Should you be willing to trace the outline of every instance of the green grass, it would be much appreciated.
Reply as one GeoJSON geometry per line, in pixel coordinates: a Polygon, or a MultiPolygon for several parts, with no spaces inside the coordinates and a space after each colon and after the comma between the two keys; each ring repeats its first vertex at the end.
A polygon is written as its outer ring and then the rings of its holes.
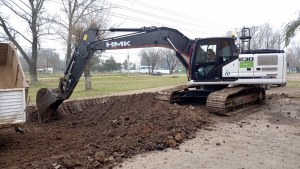
{"type": "MultiPolygon", "coordinates": [[[[85,86],[84,77],[81,78],[74,91],[70,98],[71,99],[83,98],[88,97],[94,97],[108,94],[112,93],[142,89],[153,88],[157,87],[178,85],[188,83],[186,75],[181,74],[157,76],[152,76],[145,74],[130,74],[130,77],[126,74],[94,74],[91,78],[92,82],[92,90],[85,90],[85,86]]],[[[40,88],[57,87],[59,82],[61,75],[45,74],[39,74],[38,76],[39,84],[35,85],[30,85],[29,94],[30,102],[35,102],[36,98],[36,93],[40,88]]],[[[27,78],[29,79],[29,75],[27,78]]]]}
{"type": "MultiPolygon", "coordinates": [[[[126,74],[93,74],[92,78],[92,90],[85,90],[84,76],[81,78],[74,91],[70,98],[71,99],[83,98],[90,97],[95,97],[108,94],[113,93],[143,89],[159,87],[166,86],[170,86],[184,84],[188,82],[186,75],[182,74],[178,74],[158,76],[151,76],[147,74],[130,74],[130,77],[126,74]]],[[[40,88],[57,87],[59,82],[59,78],[63,75],[55,74],[38,74],[39,85],[30,85],[29,94],[30,102],[35,102],[36,98],[36,93],[40,88]]],[[[296,87],[300,87],[300,81],[294,81],[288,80],[287,86],[296,87]]],[[[30,75],[26,75],[28,80],[30,75]]]]}
{"type": "Polygon", "coordinates": [[[287,82],[287,86],[296,87],[300,87],[300,81],[292,81],[288,80],[287,82]]]}
{"type": "Polygon", "coordinates": [[[295,87],[299,87],[300,85],[299,76],[300,78],[300,73],[294,73],[290,74],[287,74],[287,80],[288,78],[287,85],[288,86],[295,87]],[[296,78],[298,80],[293,80],[296,78]]]}

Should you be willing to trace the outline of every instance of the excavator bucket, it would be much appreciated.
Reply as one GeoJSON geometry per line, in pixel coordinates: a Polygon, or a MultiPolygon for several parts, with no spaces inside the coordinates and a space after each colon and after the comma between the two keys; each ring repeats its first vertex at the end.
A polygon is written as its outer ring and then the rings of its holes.
{"type": "Polygon", "coordinates": [[[45,117],[55,112],[59,106],[63,101],[63,100],[59,92],[59,89],[57,88],[52,88],[54,89],[48,88],[42,88],[38,90],[36,97],[36,105],[38,110],[40,114],[41,115],[45,117]]]}

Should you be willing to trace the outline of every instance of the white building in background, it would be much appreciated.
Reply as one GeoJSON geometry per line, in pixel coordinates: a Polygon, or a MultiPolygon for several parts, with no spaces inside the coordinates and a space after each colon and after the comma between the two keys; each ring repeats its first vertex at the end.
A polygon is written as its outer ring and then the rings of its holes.
{"type": "Polygon", "coordinates": [[[150,69],[151,72],[152,66],[140,66],[139,71],[141,73],[148,73],[150,69]]]}
{"type": "Polygon", "coordinates": [[[37,69],[37,73],[47,73],[51,74],[56,73],[63,73],[64,69],[60,68],[56,68],[54,67],[52,68],[45,68],[37,69]]]}
{"type": "MultiPolygon", "coordinates": [[[[150,66],[140,66],[138,69],[138,66],[136,70],[130,70],[130,73],[149,73],[149,69],[151,74],[151,71],[152,67],[150,66]]],[[[153,72],[160,72],[164,74],[169,74],[169,70],[160,70],[162,69],[157,70],[159,69],[155,70],[157,69],[153,70],[153,72]]]]}

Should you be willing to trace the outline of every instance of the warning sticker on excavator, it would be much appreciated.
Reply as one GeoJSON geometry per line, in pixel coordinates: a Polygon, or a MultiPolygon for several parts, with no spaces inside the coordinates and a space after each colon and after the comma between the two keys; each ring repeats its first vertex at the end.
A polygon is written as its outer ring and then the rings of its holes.
{"type": "Polygon", "coordinates": [[[87,40],[88,35],[86,34],[84,34],[83,40],[87,40]]]}

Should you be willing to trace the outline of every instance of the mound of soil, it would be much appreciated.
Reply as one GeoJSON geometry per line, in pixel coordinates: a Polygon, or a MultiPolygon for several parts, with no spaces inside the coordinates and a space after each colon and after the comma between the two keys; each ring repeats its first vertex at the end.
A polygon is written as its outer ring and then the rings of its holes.
{"type": "MultiPolygon", "coordinates": [[[[80,111],[72,111],[69,113],[61,113],[57,120],[52,120],[48,123],[39,123],[36,114],[30,114],[30,121],[23,126],[24,134],[15,133],[12,129],[5,129],[0,131],[0,168],[96,168],[111,168],[116,165],[123,162],[124,158],[129,158],[137,154],[154,150],[163,150],[170,147],[175,148],[185,140],[195,138],[194,133],[204,125],[208,125],[212,123],[209,119],[207,111],[198,107],[173,104],[155,99],[154,93],[143,93],[123,96],[115,96],[103,98],[101,103],[96,106],[86,106],[80,111]]],[[[91,105],[88,102],[84,105],[91,105]]]]}

